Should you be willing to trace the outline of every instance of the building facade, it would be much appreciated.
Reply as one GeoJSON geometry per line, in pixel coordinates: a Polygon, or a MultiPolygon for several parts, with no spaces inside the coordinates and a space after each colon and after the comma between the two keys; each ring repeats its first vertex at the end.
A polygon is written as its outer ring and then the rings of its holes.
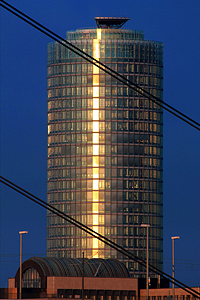
{"type": "MultiPolygon", "coordinates": [[[[163,252],[163,190],[162,186],[163,136],[163,115],[162,108],[143,96],[127,87],[63,46],[56,42],[48,43],[48,65],[47,69],[48,93],[48,179],[47,202],[101,234],[116,242],[142,259],[146,259],[146,229],[141,227],[142,223],[149,224],[149,262],[158,268],[162,270],[163,252]]],[[[87,53],[162,100],[163,94],[163,45],[159,42],[145,40],[143,31],[120,29],[125,19],[113,18],[96,18],[97,24],[97,29],[85,29],[67,32],[67,40],[87,53]]],[[[51,257],[63,257],[70,258],[81,257],[83,250],[86,258],[116,258],[125,263],[130,273],[135,276],[142,277],[145,273],[144,268],[123,256],[96,239],[90,236],[51,213],[47,213],[47,255],[51,257]]]]}
{"type": "MultiPolygon", "coordinates": [[[[47,299],[50,298],[59,299],[57,298],[75,299],[108,300],[144,300],[146,297],[145,290],[145,278],[130,278],[130,275],[126,267],[116,259],[106,259],[94,258],[86,260],[83,263],[82,259],[68,258],[32,257],[22,263],[22,299],[37,298],[47,299]],[[82,277],[83,273],[84,269],[84,278],[82,277]]],[[[0,297],[8,299],[17,299],[17,294],[19,297],[20,277],[20,269],[19,267],[14,278],[9,278],[8,289],[0,289],[0,297]]],[[[161,277],[159,282],[157,278],[153,278],[149,287],[150,292],[152,296],[151,300],[163,300],[167,297],[159,298],[153,298],[154,295],[162,295],[161,290],[155,290],[152,294],[151,289],[161,288],[161,289],[165,288],[164,296],[168,287],[169,289],[169,281],[161,277]]],[[[183,298],[176,298],[179,300],[183,298]]]]}

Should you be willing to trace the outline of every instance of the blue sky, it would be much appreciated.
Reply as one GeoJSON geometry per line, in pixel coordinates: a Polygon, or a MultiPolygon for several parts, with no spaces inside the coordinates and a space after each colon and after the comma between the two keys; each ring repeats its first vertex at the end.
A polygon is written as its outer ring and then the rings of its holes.
{"type": "MultiPolygon", "coordinates": [[[[65,38],[66,31],[81,28],[96,27],[94,16],[125,16],[131,18],[123,28],[144,30],[146,39],[164,42],[164,100],[168,103],[199,122],[200,98],[199,93],[200,71],[200,41],[199,37],[200,27],[200,20],[199,16],[200,6],[199,0],[182,1],[178,0],[156,0],[92,1],[36,0],[32,1],[22,0],[8,0],[11,4],[58,34],[65,38]]],[[[42,199],[46,199],[46,131],[47,116],[46,93],[46,60],[47,44],[50,39],[1,7],[0,23],[1,29],[1,91],[1,175],[7,178],[42,199]]],[[[200,238],[200,203],[199,179],[200,157],[200,133],[165,111],[164,119],[164,270],[171,274],[171,236],[178,235],[182,238],[175,242],[176,270],[176,278],[191,286],[200,286],[200,238]]],[[[24,260],[31,256],[40,255],[45,256],[46,246],[46,213],[44,209],[39,207],[1,184],[0,223],[0,287],[7,287],[7,277],[14,277],[19,264],[19,230],[26,230],[30,232],[23,239],[23,246],[24,260]]]]}

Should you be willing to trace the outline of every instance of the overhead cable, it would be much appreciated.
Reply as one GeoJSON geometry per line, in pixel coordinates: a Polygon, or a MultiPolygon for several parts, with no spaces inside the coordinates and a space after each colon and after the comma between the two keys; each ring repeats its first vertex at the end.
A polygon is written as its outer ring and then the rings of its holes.
{"type": "MultiPolygon", "coordinates": [[[[73,218],[51,205],[30,193],[2,176],[0,176],[0,182],[14,190],[27,198],[32,201],[41,206],[65,220],[94,237],[116,250],[130,259],[132,259],[136,262],[145,267],[146,267],[146,261],[143,260],[138,257],[129,251],[128,251],[121,246],[116,243],[115,243],[104,236],[96,232],[92,229],[73,218]]],[[[168,274],[149,264],[149,270],[150,270],[156,274],[159,275],[173,283],[173,282],[179,287],[194,296],[200,299],[200,293],[189,287],[178,280],[173,278],[173,277],[168,274]]]]}
{"type": "Polygon", "coordinates": [[[139,94],[147,98],[159,106],[166,110],[186,123],[200,131],[200,123],[197,122],[165,102],[152,94],[143,88],[129,80],[120,74],[101,62],[91,56],[71,43],[61,37],[38,22],[28,16],[5,1],[4,0],[0,0],[3,4],[0,5],[30,25],[59,43],[60,44],[65,47],[72,51],[87,61],[96,66],[103,71],[122,83],[126,86],[135,91],[139,94]]]}

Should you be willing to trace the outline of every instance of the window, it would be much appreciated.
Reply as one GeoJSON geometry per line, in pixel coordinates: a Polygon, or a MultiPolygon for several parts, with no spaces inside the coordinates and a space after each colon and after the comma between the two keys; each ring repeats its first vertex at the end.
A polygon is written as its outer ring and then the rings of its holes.
{"type": "Polygon", "coordinates": [[[23,274],[22,283],[22,287],[25,288],[41,288],[41,276],[40,278],[39,274],[36,269],[32,268],[30,268],[26,270],[23,274]]]}

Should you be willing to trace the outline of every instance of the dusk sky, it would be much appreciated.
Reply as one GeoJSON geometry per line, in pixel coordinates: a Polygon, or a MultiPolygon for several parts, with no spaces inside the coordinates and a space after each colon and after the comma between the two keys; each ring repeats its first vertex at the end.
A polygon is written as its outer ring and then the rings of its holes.
{"type": "MultiPolygon", "coordinates": [[[[8,3],[14,6],[64,38],[67,30],[74,30],[80,28],[96,28],[95,16],[122,17],[131,18],[122,28],[141,30],[145,31],[145,39],[159,41],[164,43],[164,101],[200,123],[200,100],[199,90],[200,80],[200,0],[117,0],[87,1],[77,0],[72,1],[56,0],[8,0],[8,3]]],[[[47,43],[52,40],[3,8],[1,8],[0,20],[1,36],[0,46],[1,66],[0,90],[1,106],[1,150],[1,175],[40,198],[46,201],[47,113],[46,79],[47,51],[47,43]]],[[[180,236],[179,240],[175,241],[175,278],[190,286],[200,286],[200,132],[164,111],[164,254],[164,271],[171,274],[171,236],[180,236]]],[[[23,261],[33,256],[46,256],[46,210],[1,184],[0,219],[0,287],[7,287],[8,277],[14,277],[19,266],[19,231],[27,230],[28,234],[23,236],[23,261]]]]}

